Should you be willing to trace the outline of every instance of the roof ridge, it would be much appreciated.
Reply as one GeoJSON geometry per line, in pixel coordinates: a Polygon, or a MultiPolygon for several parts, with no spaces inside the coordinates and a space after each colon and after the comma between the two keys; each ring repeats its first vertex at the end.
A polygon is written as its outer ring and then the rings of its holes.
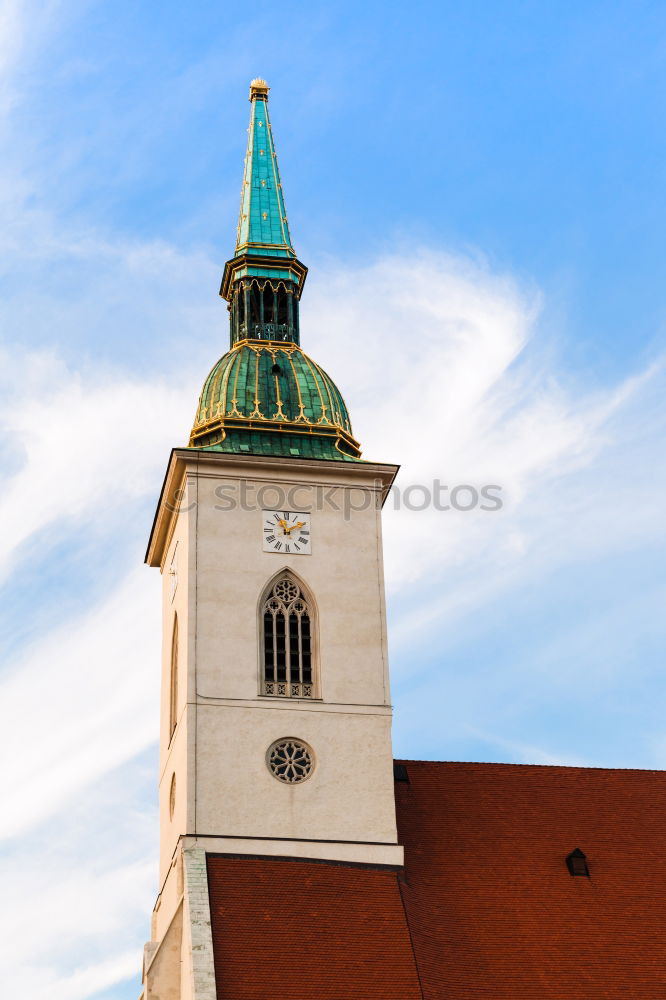
{"type": "Polygon", "coordinates": [[[576,765],[515,762],[479,761],[445,760],[426,759],[421,760],[396,757],[393,762],[407,765],[432,764],[458,765],[505,768],[509,767],[528,768],[544,768],[573,771],[578,770],[625,772],[651,773],[658,774],[666,774],[665,768],[613,767],[601,765],[576,765]]]}

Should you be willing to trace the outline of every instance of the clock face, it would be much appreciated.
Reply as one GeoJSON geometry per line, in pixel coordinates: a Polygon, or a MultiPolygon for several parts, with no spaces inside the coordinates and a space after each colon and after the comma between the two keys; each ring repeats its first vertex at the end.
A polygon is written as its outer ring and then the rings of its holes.
{"type": "Polygon", "coordinates": [[[263,542],[263,550],[267,552],[276,552],[284,554],[298,554],[303,555],[311,553],[311,514],[286,511],[263,510],[262,526],[263,542]]]}

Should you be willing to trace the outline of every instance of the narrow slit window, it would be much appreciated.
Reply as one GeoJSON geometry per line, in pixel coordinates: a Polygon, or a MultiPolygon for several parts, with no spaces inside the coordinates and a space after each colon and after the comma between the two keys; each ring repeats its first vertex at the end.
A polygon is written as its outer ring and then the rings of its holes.
{"type": "Polygon", "coordinates": [[[174,621],[172,640],[170,670],[169,716],[169,740],[173,735],[177,725],[178,697],[178,619],[176,614],[174,621]]]}
{"type": "Polygon", "coordinates": [[[262,686],[263,694],[281,697],[314,698],[312,659],[312,609],[298,584],[290,576],[284,575],[272,587],[263,607],[263,671],[262,686]]]}

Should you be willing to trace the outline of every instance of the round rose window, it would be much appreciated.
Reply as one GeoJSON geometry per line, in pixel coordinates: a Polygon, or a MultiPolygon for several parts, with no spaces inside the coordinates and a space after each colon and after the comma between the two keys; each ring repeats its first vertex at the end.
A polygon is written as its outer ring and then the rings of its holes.
{"type": "Polygon", "coordinates": [[[275,778],[287,783],[297,783],[306,780],[311,774],[314,768],[314,755],[312,749],[306,744],[298,740],[289,738],[283,738],[272,743],[267,752],[267,762],[269,769],[275,778]]]}

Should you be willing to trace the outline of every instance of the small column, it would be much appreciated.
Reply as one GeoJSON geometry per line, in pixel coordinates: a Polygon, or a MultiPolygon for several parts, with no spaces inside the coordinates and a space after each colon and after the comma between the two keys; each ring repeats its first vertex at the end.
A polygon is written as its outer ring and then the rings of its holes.
{"type": "Polygon", "coordinates": [[[264,292],[266,285],[259,289],[259,314],[260,336],[264,338],[264,292]]]}
{"type": "Polygon", "coordinates": [[[230,336],[231,346],[233,346],[238,337],[238,301],[237,288],[234,288],[230,301],[229,309],[230,311],[230,336]]]}
{"type": "Polygon", "coordinates": [[[245,333],[245,337],[250,339],[250,290],[248,282],[244,280],[243,285],[244,307],[245,333]]]}
{"type": "Polygon", "coordinates": [[[294,322],[293,341],[298,344],[300,343],[299,314],[300,305],[298,295],[294,293],[293,298],[293,320],[294,322]]]}
{"type": "Polygon", "coordinates": [[[291,290],[287,288],[287,302],[288,324],[288,336],[290,340],[294,340],[294,324],[293,301],[293,294],[291,290]]]}

